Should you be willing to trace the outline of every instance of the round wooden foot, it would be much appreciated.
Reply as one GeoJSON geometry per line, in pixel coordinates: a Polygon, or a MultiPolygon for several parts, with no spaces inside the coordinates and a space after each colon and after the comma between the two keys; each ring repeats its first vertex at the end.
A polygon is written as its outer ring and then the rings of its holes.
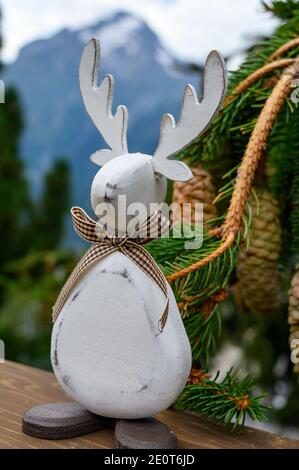
{"type": "Polygon", "coordinates": [[[177,439],[175,433],[166,425],[155,419],[149,418],[150,419],[130,420],[118,420],[116,423],[114,435],[114,448],[125,449],[173,449],[177,448],[177,439]]]}
{"type": "Polygon", "coordinates": [[[35,437],[47,439],[59,439],[70,438],[86,434],[105,428],[110,426],[109,420],[98,416],[88,411],[80,405],[74,402],[67,402],[63,403],[50,403],[34,407],[26,411],[23,416],[22,423],[22,429],[25,434],[35,437]]]}

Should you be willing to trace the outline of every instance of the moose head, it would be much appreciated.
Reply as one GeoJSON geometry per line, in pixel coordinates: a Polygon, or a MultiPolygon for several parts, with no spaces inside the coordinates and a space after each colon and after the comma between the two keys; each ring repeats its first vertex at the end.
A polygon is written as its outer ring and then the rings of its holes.
{"type": "MultiPolygon", "coordinates": [[[[101,167],[94,178],[91,190],[91,205],[97,216],[97,207],[106,207],[108,224],[111,229],[125,229],[125,227],[115,227],[115,215],[118,209],[119,196],[125,196],[127,206],[133,203],[140,203],[144,205],[150,216],[150,204],[155,203],[162,203],[165,199],[167,183],[167,178],[177,181],[187,181],[192,177],[192,173],[186,164],[173,158],[174,155],[187,146],[207,128],[221,105],[226,89],[226,71],[224,62],[220,54],[216,51],[211,51],[207,58],[204,71],[203,88],[203,99],[199,102],[195,89],[190,85],[186,85],[180,116],[177,124],[172,114],[165,114],[161,122],[159,143],[153,156],[140,153],[129,153],[126,138],[128,119],[128,112],[125,106],[120,105],[113,116],[112,109],[112,104],[114,85],[114,80],[111,75],[107,75],[98,87],[97,82],[100,53],[100,45],[96,39],[91,39],[84,48],[81,59],[79,71],[80,88],[84,104],[88,114],[110,148],[96,151],[91,157],[91,161],[101,167]]],[[[130,220],[130,215],[125,223],[130,220]]]]}

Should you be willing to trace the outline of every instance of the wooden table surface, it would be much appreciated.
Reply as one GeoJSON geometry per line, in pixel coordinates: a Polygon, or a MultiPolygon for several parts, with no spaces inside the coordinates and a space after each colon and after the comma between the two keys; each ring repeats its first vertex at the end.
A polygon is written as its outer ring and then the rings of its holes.
{"type": "MultiPolygon", "coordinates": [[[[81,437],[56,441],[42,440],[24,435],[21,430],[21,421],[23,412],[33,406],[50,402],[66,401],[67,399],[57,382],[53,374],[30,367],[10,362],[0,364],[0,449],[8,448],[35,449],[42,448],[46,449],[81,448],[89,449],[94,448],[112,448],[113,442],[113,430],[103,430],[81,437]]],[[[177,434],[180,448],[206,448],[210,449],[229,448],[299,448],[299,442],[247,427],[245,432],[240,436],[204,420],[196,415],[173,410],[168,410],[158,415],[159,419],[169,425],[177,434]]]]}

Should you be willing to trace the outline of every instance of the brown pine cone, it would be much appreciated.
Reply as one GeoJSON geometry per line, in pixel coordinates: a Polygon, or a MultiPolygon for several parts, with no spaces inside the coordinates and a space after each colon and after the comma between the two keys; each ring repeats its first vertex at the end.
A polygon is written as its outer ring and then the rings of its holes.
{"type": "Polygon", "coordinates": [[[279,218],[279,210],[277,202],[267,190],[256,190],[256,194],[258,199],[258,206],[253,196],[250,197],[249,202],[252,212],[252,222],[249,235],[249,248],[240,250],[237,266],[237,275],[240,289],[245,305],[252,311],[258,313],[272,313],[276,311],[280,304],[280,281],[278,267],[278,260],[281,248],[281,226],[279,218]]]}
{"type": "Polygon", "coordinates": [[[173,202],[178,203],[180,207],[173,211],[173,223],[182,222],[195,224],[195,221],[200,222],[200,214],[196,210],[194,203],[203,203],[203,222],[209,221],[217,217],[217,210],[213,202],[216,196],[215,188],[210,174],[200,165],[192,168],[193,177],[190,181],[184,182],[174,182],[173,198],[173,202]],[[183,203],[191,203],[188,209],[185,207],[181,214],[182,207],[183,203]]]}

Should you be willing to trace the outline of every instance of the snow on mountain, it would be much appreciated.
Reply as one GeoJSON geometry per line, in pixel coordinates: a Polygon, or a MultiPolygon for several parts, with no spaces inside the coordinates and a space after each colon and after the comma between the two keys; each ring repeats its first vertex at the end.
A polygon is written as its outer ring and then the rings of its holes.
{"type": "Polygon", "coordinates": [[[90,28],[83,30],[78,34],[83,44],[85,44],[91,36],[101,40],[101,47],[103,55],[108,56],[116,50],[125,46],[126,52],[130,55],[136,55],[139,49],[138,42],[138,32],[142,33],[142,28],[144,27],[144,23],[137,18],[125,15],[117,18],[114,22],[98,28],[90,28]]]}

